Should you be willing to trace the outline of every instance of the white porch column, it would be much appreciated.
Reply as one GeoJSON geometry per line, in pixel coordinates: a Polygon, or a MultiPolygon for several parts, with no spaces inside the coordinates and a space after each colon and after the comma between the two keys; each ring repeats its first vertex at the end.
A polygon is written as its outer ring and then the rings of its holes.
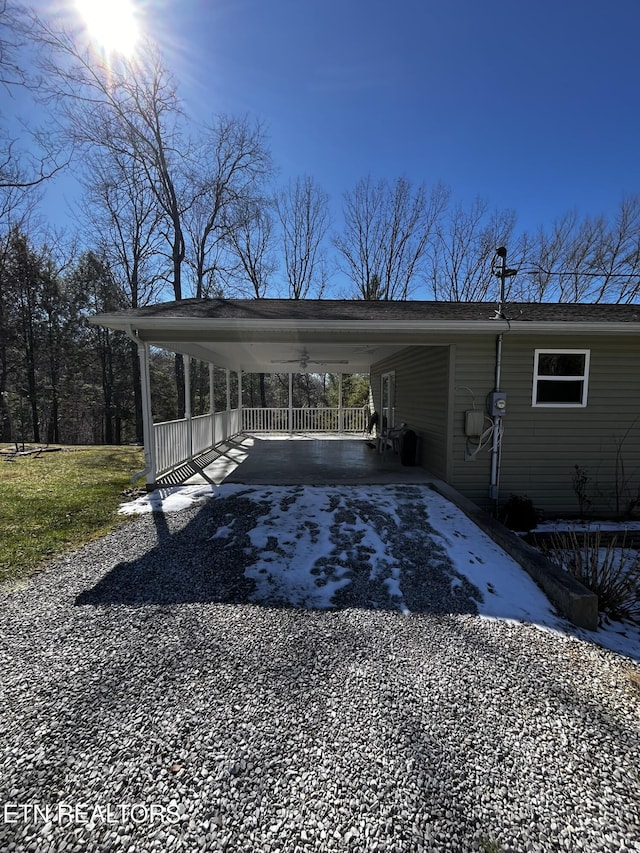
{"type": "Polygon", "coordinates": [[[225,368],[226,386],[226,411],[224,433],[224,439],[229,438],[229,430],[231,406],[230,381],[230,368],[225,368]]]}
{"type": "Polygon", "coordinates": [[[343,391],[342,386],[343,378],[343,374],[340,372],[338,376],[338,430],[341,434],[343,431],[343,406],[342,395],[343,391]]]}
{"type": "Polygon", "coordinates": [[[193,456],[192,416],[191,401],[191,391],[190,370],[191,358],[187,355],[183,355],[184,379],[185,409],[185,418],[187,422],[188,444],[188,451],[190,460],[193,456]]]}
{"type": "Polygon", "coordinates": [[[209,393],[210,403],[209,407],[210,423],[211,447],[215,447],[215,385],[214,380],[215,368],[214,364],[209,363],[209,393]]]}
{"type": "Polygon", "coordinates": [[[288,374],[288,428],[290,433],[294,432],[293,431],[293,408],[292,404],[293,400],[292,392],[293,380],[293,375],[291,371],[288,374]]]}
{"type": "Polygon", "coordinates": [[[242,371],[240,368],[237,372],[238,378],[238,429],[240,433],[242,430],[242,371]]]}
{"type": "Polygon", "coordinates": [[[151,392],[149,362],[149,344],[138,341],[138,353],[140,365],[142,400],[143,430],[145,469],[140,473],[146,475],[147,490],[152,490],[156,485],[156,469],[157,471],[155,436],[151,400],[151,392]]]}

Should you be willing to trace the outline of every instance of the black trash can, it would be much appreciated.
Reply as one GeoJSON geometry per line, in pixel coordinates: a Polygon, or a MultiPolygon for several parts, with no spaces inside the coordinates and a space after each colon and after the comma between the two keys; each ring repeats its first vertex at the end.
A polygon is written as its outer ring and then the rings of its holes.
{"type": "Polygon", "coordinates": [[[415,431],[411,430],[405,430],[401,436],[400,449],[400,458],[402,466],[412,466],[416,464],[417,438],[415,431]]]}

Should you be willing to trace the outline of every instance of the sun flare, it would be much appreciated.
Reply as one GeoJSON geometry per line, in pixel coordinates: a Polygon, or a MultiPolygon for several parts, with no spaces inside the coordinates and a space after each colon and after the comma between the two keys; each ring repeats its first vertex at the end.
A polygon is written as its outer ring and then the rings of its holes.
{"type": "Polygon", "coordinates": [[[83,20],[89,35],[96,42],[107,52],[118,52],[128,57],[132,54],[139,36],[139,29],[132,0],[76,0],[76,6],[83,20]]]}

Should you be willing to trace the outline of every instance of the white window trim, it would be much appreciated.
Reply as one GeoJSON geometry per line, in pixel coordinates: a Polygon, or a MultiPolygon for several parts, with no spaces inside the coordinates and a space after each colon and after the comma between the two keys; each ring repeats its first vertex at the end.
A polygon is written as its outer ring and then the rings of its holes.
{"type": "Polygon", "coordinates": [[[380,430],[382,427],[385,405],[384,407],[384,392],[386,380],[390,380],[391,397],[390,404],[391,411],[387,418],[387,428],[393,428],[394,424],[395,408],[395,397],[396,393],[395,380],[395,369],[381,374],[380,381],[380,404],[381,408],[380,417],[380,430]]]}
{"type": "Polygon", "coordinates": [[[532,407],[543,408],[586,408],[588,399],[588,389],[590,366],[590,349],[567,349],[545,348],[545,349],[535,349],[534,358],[532,400],[532,407]],[[578,403],[550,403],[537,401],[538,380],[562,382],[567,381],[583,381],[582,401],[578,403]],[[583,355],[585,359],[583,375],[567,376],[547,376],[538,374],[539,358],[540,354],[583,355]]]}

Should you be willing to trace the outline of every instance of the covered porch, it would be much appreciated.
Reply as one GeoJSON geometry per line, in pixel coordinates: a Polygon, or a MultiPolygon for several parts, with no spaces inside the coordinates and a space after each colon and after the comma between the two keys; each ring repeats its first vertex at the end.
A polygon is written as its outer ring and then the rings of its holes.
{"type": "Polygon", "coordinates": [[[363,436],[328,433],[241,433],[159,477],[159,486],[235,483],[254,485],[377,485],[407,483],[428,483],[434,479],[423,467],[401,465],[400,457],[389,448],[384,453],[378,453],[374,442],[364,439],[363,436]]]}
{"type": "MultiPolygon", "coordinates": [[[[320,438],[334,439],[330,445],[334,450],[339,446],[341,455],[348,455],[346,448],[355,446],[347,438],[359,437],[361,443],[367,433],[370,410],[367,406],[348,407],[342,406],[342,374],[338,374],[338,405],[334,407],[294,407],[292,389],[294,372],[288,372],[289,388],[288,407],[243,407],[243,372],[238,370],[236,380],[236,406],[231,406],[230,371],[226,369],[226,410],[216,412],[213,402],[216,398],[214,386],[214,364],[209,365],[210,388],[209,393],[210,413],[193,416],[191,411],[190,356],[183,356],[185,384],[185,418],[157,423],[153,420],[149,389],[143,393],[147,400],[145,421],[151,425],[145,438],[145,457],[147,464],[147,484],[152,485],[168,481],[184,481],[184,471],[194,467],[202,468],[202,460],[210,457],[225,456],[226,448],[234,448],[241,444],[245,447],[261,443],[270,438],[278,439],[278,448],[289,447],[289,453],[274,453],[276,446],[272,443],[264,445],[259,468],[264,468],[267,454],[272,453],[270,468],[276,476],[280,465],[290,468],[292,460],[288,459],[292,446],[287,439],[302,438],[315,441],[315,455],[326,445],[320,438]],[[335,439],[343,439],[342,444],[336,443],[335,439]]],[[[143,362],[147,360],[147,354],[143,352],[143,362]]]]}
{"type": "MultiPolygon", "coordinates": [[[[399,332],[383,334],[377,323],[352,322],[352,306],[340,306],[339,318],[324,318],[327,308],[324,303],[298,305],[288,300],[258,301],[187,301],[97,317],[92,321],[123,331],[136,342],[139,352],[144,432],[145,467],[137,476],[145,481],[149,490],[168,482],[185,482],[185,475],[210,477],[206,470],[217,458],[221,467],[229,453],[243,453],[252,444],[251,462],[241,467],[247,471],[254,465],[276,477],[283,467],[301,475],[310,468],[309,458],[316,458],[315,471],[320,480],[343,482],[336,477],[371,475],[373,451],[365,444],[374,405],[344,406],[343,377],[356,374],[368,376],[373,363],[403,348],[399,332]],[[184,363],[184,416],[171,420],[154,419],[150,372],[152,352],[156,348],[175,353],[184,363]],[[293,393],[295,376],[333,376],[338,385],[334,405],[299,405],[293,393]],[[282,394],[279,405],[255,406],[248,391],[251,375],[280,376],[282,394]],[[191,367],[194,362],[208,366],[208,396],[205,392],[205,413],[192,410],[191,367]],[[304,461],[291,462],[291,453],[298,454],[286,440],[299,435],[317,439],[312,447],[307,440],[304,461]],[[264,443],[267,437],[278,437],[279,443],[264,443]],[[327,453],[327,466],[320,465],[320,456],[327,453]],[[349,443],[349,437],[359,437],[360,444],[349,443]]],[[[385,423],[393,427],[392,401],[383,412],[385,423]]],[[[377,471],[388,462],[376,460],[377,471]]]]}

